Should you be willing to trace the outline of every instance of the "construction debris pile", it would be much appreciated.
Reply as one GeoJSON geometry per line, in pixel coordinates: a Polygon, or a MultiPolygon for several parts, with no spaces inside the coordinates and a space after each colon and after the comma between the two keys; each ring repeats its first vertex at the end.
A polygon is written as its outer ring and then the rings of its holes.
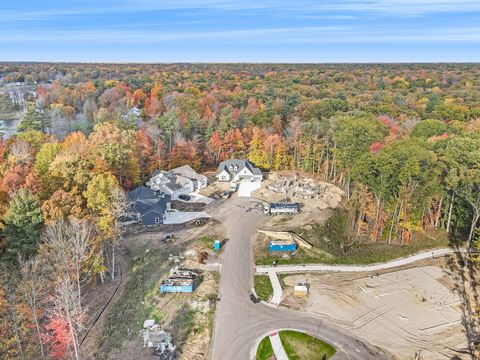
{"type": "Polygon", "coordinates": [[[317,199],[322,198],[327,188],[326,184],[319,183],[312,179],[301,179],[297,177],[291,177],[287,178],[281,178],[274,181],[270,184],[265,187],[268,189],[276,193],[281,193],[286,195],[286,196],[299,198],[304,199],[317,199]]]}
{"type": "Polygon", "coordinates": [[[143,337],[144,343],[143,347],[154,348],[154,355],[158,357],[159,360],[173,360],[175,355],[175,347],[172,341],[172,336],[170,333],[163,331],[159,324],[155,324],[155,320],[147,320],[144,322],[143,337]]]}
{"type": "Polygon", "coordinates": [[[177,292],[189,293],[194,291],[197,285],[197,280],[198,274],[191,270],[186,269],[182,269],[175,267],[170,270],[170,274],[168,278],[162,281],[160,289],[161,293],[179,293],[177,292]]]}

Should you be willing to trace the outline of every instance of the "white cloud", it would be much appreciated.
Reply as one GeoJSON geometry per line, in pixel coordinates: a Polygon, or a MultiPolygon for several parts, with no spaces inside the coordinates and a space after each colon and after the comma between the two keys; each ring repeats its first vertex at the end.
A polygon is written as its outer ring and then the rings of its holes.
{"type": "Polygon", "coordinates": [[[382,29],[368,30],[352,26],[321,26],[317,27],[295,27],[273,28],[238,30],[230,30],[171,32],[155,30],[129,30],[124,28],[112,29],[27,31],[8,32],[0,30],[0,43],[6,44],[10,43],[75,42],[91,44],[140,43],[146,43],[185,42],[189,43],[193,41],[210,43],[214,41],[221,42],[236,42],[250,44],[295,44],[362,43],[419,43],[434,42],[441,43],[464,42],[480,42],[480,27],[476,26],[470,27],[433,28],[382,29]]]}
{"type": "Polygon", "coordinates": [[[295,1],[287,0],[192,0],[170,1],[146,0],[106,0],[100,1],[88,0],[79,5],[69,7],[48,9],[48,5],[38,1],[39,8],[27,11],[15,10],[0,10],[0,22],[29,21],[63,18],[78,15],[125,13],[131,13],[148,11],[177,10],[186,13],[190,11],[204,11],[207,16],[214,12],[243,12],[247,15],[256,13],[261,11],[268,14],[288,14],[305,18],[316,18],[347,19],[358,15],[367,16],[417,16],[438,13],[480,12],[480,0],[474,0],[354,0],[332,1],[302,0],[295,1]]]}

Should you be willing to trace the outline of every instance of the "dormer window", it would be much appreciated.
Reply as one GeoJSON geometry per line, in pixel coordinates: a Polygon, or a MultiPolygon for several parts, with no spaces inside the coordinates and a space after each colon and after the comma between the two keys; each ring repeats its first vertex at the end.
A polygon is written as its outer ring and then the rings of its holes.
{"type": "Polygon", "coordinates": [[[230,169],[231,171],[234,169],[233,165],[230,165],[229,167],[229,171],[230,169]]]}
{"type": "Polygon", "coordinates": [[[238,171],[238,166],[236,164],[234,167],[235,172],[237,169],[238,171]]]}

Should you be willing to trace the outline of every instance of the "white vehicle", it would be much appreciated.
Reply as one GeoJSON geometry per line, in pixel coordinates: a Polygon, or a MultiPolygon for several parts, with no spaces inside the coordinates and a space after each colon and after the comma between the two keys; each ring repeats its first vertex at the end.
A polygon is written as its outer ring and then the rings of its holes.
{"type": "Polygon", "coordinates": [[[238,187],[238,183],[234,182],[233,181],[230,185],[230,190],[228,190],[232,193],[236,192],[238,187]]]}
{"type": "Polygon", "coordinates": [[[231,196],[231,192],[230,191],[226,191],[222,193],[222,197],[223,199],[227,199],[231,196]]]}

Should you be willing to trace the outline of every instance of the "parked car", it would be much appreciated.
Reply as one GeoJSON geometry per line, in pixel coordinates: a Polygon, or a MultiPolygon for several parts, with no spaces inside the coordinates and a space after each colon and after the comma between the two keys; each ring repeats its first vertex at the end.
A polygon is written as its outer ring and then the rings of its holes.
{"type": "Polygon", "coordinates": [[[231,192],[227,191],[226,191],[222,193],[222,198],[227,199],[231,196],[231,192]]]}
{"type": "Polygon", "coordinates": [[[191,200],[191,196],[185,194],[181,194],[177,197],[180,199],[184,201],[189,201],[191,200]]]}
{"type": "Polygon", "coordinates": [[[250,300],[255,304],[259,303],[261,301],[252,293],[250,293],[250,300]]]}

